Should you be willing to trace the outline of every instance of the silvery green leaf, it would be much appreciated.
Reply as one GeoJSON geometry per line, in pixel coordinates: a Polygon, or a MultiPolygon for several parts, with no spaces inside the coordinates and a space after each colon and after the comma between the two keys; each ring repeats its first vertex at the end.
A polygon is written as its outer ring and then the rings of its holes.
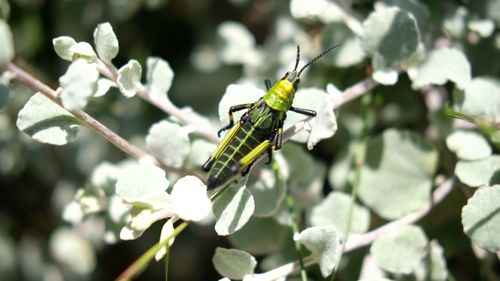
{"type": "Polygon", "coordinates": [[[331,226],[318,226],[307,228],[299,234],[294,234],[294,240],[299,242],[304,245],[312,252],[312,255],[319,264],[320,270],[323,277],[325,278],[330,275],[337,264],[341,249],[339,235],[335,227],[331,226]]]}
{"type": "MultiPolygon", "coordinates": [[[[2,233],[0,236],[0,274],[7,279],[9,279],[8,275],[9,276],[17,276],[12,274],[18,266],[19,256],[19,250],[22,246],[17,245],[9,235],[8,233],[2,233]]],[[[25,274],[23,271],[23,275],[26,276],[25,274]]],[[[2,4],[0,0],[0,6],[2,4]]],[[[26,237],[22,240],[27,239],[26,237]]],[[[0,11],[1,13],[1,6],[0,11]]],[[[33,257],[33,255],[30,256],[33,257]]]]}
{"type": "Polygon", "coordinates": [[[95,97],[99,97],[103,96],[108,92],[111,87],[117,87],[117,84],[113,81],[106,78],[99,78],[97,82],[97,89],[93,96],[95,97]]]}
{"type": "Polygon", "coordinates": [[[500,110],[498,109],[500,104],[500,95],[497,94],[500,92],[500,82],[498,79],[487,77],[476,77],[466,86],[465,91],[455,91],[453,94],[453,98],[455,110],[473,117],[480,117],[496,123],[500,121],[500,110]]]}
{"type": "Polygon", "coordinates": [[[253,35],[245,26],[240,23],[230,21],[226,21],[219,25],[217,29],[217,35],[223,43],[223,47],[221,49],[220,54],[222,61],[229,64],[244,63],[255,57],[255,39],[253,35]]]}
{"type": "Polygon", "coordinates": [[[190,167],[201,167],[201,165],[205,163],[206,160],[210,157],[217,147],[214,143],[201,139],[196,139],[192,141],[190,150],[186,160],[186,165],[190,167]]]}
{"type": "Polygon", "coordinates": [[[414,17],[410,14],[395,7],[388,8],[372,12],[368,18],[364,21],[363,25],[364,29],[362,37],[362,44],[364,49],[371,55],[378,54],[382,58],[390,65],[406,58],[416,51],[420,40],[420,33],[414,17]]]}
{"type": "Polygon", "coordinates": [[[147,60],[147,88],[148,92],[152,97],[160,99],[164,99],[167,97],[166,94],[170,88],[173,80],[174,74],[169,64],[164,60],[158,57],[149,57],[147,60]]]}
{"type": "Polygon", "coordinates": [[[162,212],[162,216],[157,216],[154,211],[150,209],[145,209],[141,207],[136,207],[131,210],[130,215],[130,221],[124,226],[122,228],[120,232],[120,239],[125,240],[131,240],[135,239],[139,237],[155,222],[160,219],[164,216],[171,216],[174,214],[170,213],[162,212]]]}
{"type": "Polygon", "coordinates": [[[273,171],[269,169],[263,168],[256,171],[260,174],[254,176],[250,176],[247,187],[254,197],[255,203],[255,209],[254,216],[265,217],[273,215],[276,211],[286,195],[286,188],[285,181],[281,179],[277,179],[273,171]]]}
{"type": "Polygon", "coordinates": [[[475,132],[471,131],[460,130],[454,132],[446,138],[446,143],[448,148],[456,154],[459,159],[466,160],[477,160],[485,158],[491,155],[492,150],[491,147],[485,138],[481,135],[475,132]]]}
{"type": "Polygon", "coordinates": [[[448,10],[443,23],[443,27],[446,32],[452,36],[456,38],[460,38],[464,36],[466,31],[467,26],[467,19],[468,13],[467,9],[463,6],[457,6],[452,11],[448,10]]]}
{"type": "Polygon", "coordinates": [[[426,258],[422,260],[419,266],[415,271],[415,275],[417,280],[442,281],[448,280],[448,272],[446,264],[446,259],[444,255],[444,249],[436,240],[432,240],[430,243],[428,248],[429,250],[426,258]]]}
{"type": "Polygon", "coordinates": [[[10,15],[11,8],[8,0],[0,0],[0,18],[2,18],[8,20],[10,15]]]}
{"type": "Polygon", "coordinates": [[[460,50],[451,48],[442,48],[431,51],[428,57],[418,68],[416,77],[413,78],[412,88],[417,89],[430,84],[434,84],[441,85],[445,84],[448,80],[454,82],[459,89],[464,89],[471,79],[471,68],[469,62],[464,54],[460,50]]]}
{"type": "Polygon", "coordinates": [[[489,157],[475,161],[460,161],[456,164],[455,169],[455,175],[459,178],[461,182],[471,187],[477,187],[483,185],[491,185],[495,184],[500,183],[500,177],[498,176],[498,172],[500,169],[500,155],[491,155],[489,157]]]}
{"type": "MultiPolygon", "coordinates": [[[[335,158],[331,167],[328,174],[328,178],[331,185],[334,189],[341,190],[345,190],[349,185],[351,183],[354,176],[353,165],[354,156],[357,149],[357,145],[351,142],[343,148],[335,158]]],[[[345,115],[342,116],[345,117],[345,115]]]]}
{"type": "Polygon", "coordinates": [[[52,41],[53,46],[56,53],[59,57],[63,59],[68,61],[72,61],[73,59],[73,53],[74,52],[70,51],[70,48],[77,43],[72,37],[66,36],[59,36],[61,37],[54,38],[52,41]]]}
{"type": "Polygon", "coordinates": [[[115,186],[117,178],[120,172],[120,167],[116,165],[112,164],[108,162],[101,162],[96,166],[92,172],[90,179],[90,183],[94,186],[102,190],[110,195],[115,193],[115,186]]]}
{"type": "Polygon", "coordinates": [[[0,19],[0,66],[6,65],[8,63],[13,59],[15,52],[14,48],[13,37],[10,28],[6,22],[2,19],[0,19]]]}
{"type": "Polygon", "coordinates": [[[299,207],[304,208],[310,207],[318,203],[321,199],[324,180],[326,172],[326,167],[316,160],[299,145],[290,143],[287,143],[282,149],[282,153],[287,161],[290,177],[288,181],[288,188],[294,196],[297,204],[299,207]]]}
{"type": "Polygon", "coordinates": [[[94,270],[96,263],[96,258],[94,250],[94,247],[89,240],[82,237],[74,230],[70,229],[67,227],[60,227],[51,234],[49,244],[49,249],[52,257],[58,262],[65,265],[68,270],[80,275],[85,275],[89,274],[94,270]]]}
{"type": "Polygon", "coordinates": [[[234,247],[244,250],[255,255],[260,255],[272,253],[282,248],[287,239],[290,239],[290,235],[289,228],[279,224],[272,218],[262,218],[252,217],[243,228],[229,236],[229,240],[234,247]]]}
{"type": "Polygon", "coordinates": [[[425,27],[430,15],[429,9],[427,8],[426,4],[420,2],[416,0],[384,0],[380,1],[377,1],[374,6],[375,10],[381,9],[382,7],[387,8],[393,6],[395,6],[402,10],[412,14],[415,18],[421,31],[425,29],[423,28],[425,27]]]}
{"type": "Polygon", "coordinates": [[[78,128],[79,122],[74,116],[52,101],[40,93],[37,93],[31,97],[19,113],[16,124],[19,129],[36,140],[41,142],[56,145],[63,145],[75,139],[78,132],[78,128]]]}
{"type": "Polygon", "coordinates": [[[63,106],[69,110],[79,110],[86,106],[89,100],[97,90],[97,83],[99,76],[99,72],[94,64],[89,64],[83,60],[77,60],[68,67],[67,71],[59,80],[61,87],[63,88],[60,96],[63,106]]]}
{"type": "Polygon", "coordinates": [[[377,53],[375,53],[372,58],[372,64],[374,68],[374,73],[373,71],[372,77],[375,81],[383,85],[395,85],[398,80],[398,71],[393,68],[387,65],[383,58],[377,53]]]}
{"type": "Polygon", "coordinates": [[[150,129],[146,138],[146,145],[149,151],[164,164],[176,168],[182,167],[190,151],[190,144],[187,129],[182,127],[177,124],[164,120],[154,124],[150,129]]]}
{"type": "Polygon", "coordinates": [[[0,115],[9,103],[10,95],[10,90],[8,86],[0,83],[0,115]]]}
{"type": "Polygon", "coordinates": [[[413,225],[407,225],[396,231],[390,233],[375,240],[370,248],[370,252],[379,266],[383,269],[396,274],[408,274],[414,271],[424,256],[428,241],[426,236],[420,227],[413,225]]]}
{"type": "Polygon", "coordinates": [[[485,19],[481,20],[472,20],[468,22],[468,28],[473,31],[477,33],[482,37],[484,38],[488,37],[492,35],[494,30],[495,30],[495,23],[490,19],[485,19]]]}
{"type": "Polygon", "coordinates": [[[324,0],[292,0],[290,3],[290,11],[293,17],[297,19],[307,20],[311,21],[318,20],[322,21],[324,23],[328,23],[341,21],[344,18],[342,10],[335,4],[331,2],[324,0]]]}
{"type": "Polygon", "coordinates": [[[97,58],[97,56],[92,47],[89,43],[85,42],[79,42],[69,47],[69,51],[72,55],[72,61],[76,61],[77,60],[82,59],[89,63],[95,62],[97,58]]]}
{"type": "Polygon", "coordinates": [[[186,176],[179,179],[174,185],[171,194],[171,199],[173,211],[177,216],[184,220],[195,221],[199,221],[206,217],[210,214],[212,205],[210,200],[207,195],[207,186],[198,178],[194,176],[186,176]]]}
{"type": "Polygon", "coordinates": [[[119,43],[110,23],[106,22],[98,25],[94,31],[93,38],[94,36],[94,43],[96,47],[97,53],[102,61],[107,64],[111,64],[111,60],[117,56],[119,49],[119,43]]]}
{"type": "Polygon", "coordinates": [[[134,96],[138,90],[143,87],[140,81],[142,73],[142,68],[140,64],[135,60],[130,60],[127,64],[123,66],[118,70],[118,74],[117,83],[121,93],[126,97],[130,98],[134,96]]]}
{"type": "Polygon", "coordinates": [[[246,188],[245,181],[238,184],[232,184],[228,186],[222,191],[223,193],[218,196],[213,203],[212,207],[212,211],[216,218],[215,230],[219,236],[225,236],[233,233],[241,228],[247,223],[254,211],[255,205],[254,200],[250,192],[246,188]]]}
{"type": "MultiPolygon", "coordinates": [[[[168,219],[163,226],[161,231],[160,240],[159,242],[162,242],[174,232],[174,228],[172,219],[168,219]]],[[[166,246],[160,249],[160,250],[156,252],[155,256],[155,260],[158,261],[162,259],[165,255],[167,252],[166,246]]],[[[175,237],[173,237],[168,243],[169,248],[174,243],[175,237]]]]}
{"type": "Polygon", "coordinates": [[[361,45],[360,39],[342,22],[333,22],[323,28],[321,38],[322,42],[321,44],[323,50],[331,46],[333,42],[342,42],[342,44],[333,51],[327,54],[324,59],[330,62],[335,66],[340,67],[347,67],[355,65],[361,62],[365,57],[365,53],[361,45]]]}
{"type": "MultiPolygon", "coordinates": [[[[293,101],[293,106],[296,107],[314,110],[316,111],[317,115],[309,121],[306,125],[307,130],[295,135],[292,140],[303,142],[307,142],[307,146],[310,150],[320,141],[324,139],[329,138],[337,131],[337,124],[334,112],[333,111],[333,102],[330,95],[325,90],[317,88],[304,88],[298,90],[293,101]],[[306,131],[310,131],[309,135],[306,131]]],[[[296,123],[307,118],[305,115],[300,114],[288,111],[284,126],[284,131],[296,123]]]]}
{"type": "Polygon", "coordinates": [[[253,274],[257,262],[254,257],[247,252],[235,249],[228,249],[217,247],[215,251],[215,254],[212,259],[215,268],[221,275],[232,279],[241,280],[243,279],[245,275],[253,274]]]}
{"type": "Polygon", "coordinates": [[[499,210],[500,194],[500,185],[496,185],[481,188],[475,192],[473,196],[468,200],[467,204],[462,210],[462,223],[464,231],[472,240],[477,245],[491,252],[498,252],[500,249],[500,239],[498,235],[500,228],[500,214],[499,210]]]}
{"type": "Polygon", "coordinates": [[[170,196],[165,191],[169,185],[169,182],[165,176],[165,172],[147,160],[142,160],[138,163],[132,164],[122,167],[117,179],[116,188],[116,194],[122,198],[125,202],[139,206],[143,206],[148,208],[157,209],[163,208],[170,203],[170,196]]]}
{"type": "Polygon", "coordinates": [[[386,219],[396,219],[424,207],[429,203],[432,184],[432,178],[436,170],[438,156],[436,150],[418,135],[407,131],[401,131],[390,129],[380,135],[369,140],[366,150],[366,159],[361,171],[361,175],[358,192],[361,200],[380,216],[386,219]]]}
{"type": "MultiPolygon", "coordinates": [[[[309,217],[310,224],[313,226],[323,226],[332,225],[339,231],[339,235],[343,239],[345,239],[344,234],[347,226],[349,213],[351,204],[351,200],[350,196],[342,192],[331,192],[322,202],[312,208],[309,217]]],[[[358,234],[366,232],[368,230],[370,223],[370,214],[367,208],[355,203],[352,211],[351,224],[349,233],[354,233],[358,234]]]]}
{"type": "MultiPolygon", "coordinates": [[[[254,86],[250,85],[246,85],[230,84],[226,89],[226,91],[219,104],[218,113],[221,124],[225,125],[229,123],[229,118],[228,114],[230,107],[236,105],[240,104],[253,103],[257,101],[261,97],[264,95],[264,91],[254,86]]],[[[241,111],[233,114],[234,116],[234,120],[239,120],[244,112],[245,111],[241,111]]]]}

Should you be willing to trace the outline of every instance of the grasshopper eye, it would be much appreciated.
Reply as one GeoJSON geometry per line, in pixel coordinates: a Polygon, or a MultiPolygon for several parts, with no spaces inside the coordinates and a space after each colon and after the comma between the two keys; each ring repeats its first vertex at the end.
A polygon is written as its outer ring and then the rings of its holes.
{"type": "Polygon", "coordinates": [[[288,72],[284,73],[286,74],[279,80],[284,80],[288,77],[290,73],[288,72]]]}
{"type": "Polygon", "coordinates": [[[298,80],[297,78],[293,84],[294,90],[297,91],[300,81],[300,78],[298,78],[298,80]]]}

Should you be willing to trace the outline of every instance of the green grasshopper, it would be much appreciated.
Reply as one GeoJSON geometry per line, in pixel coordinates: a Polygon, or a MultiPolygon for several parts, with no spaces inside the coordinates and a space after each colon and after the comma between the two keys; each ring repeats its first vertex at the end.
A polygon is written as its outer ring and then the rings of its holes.
{"type": "Polygon", "coordinates": [[[317,60],[338,46],[338,44],[327,49],[304,65],[298,72],[297,69],[300,58],[300,47],[298,46],[295,66],[293,71],[287,72],[276,84],[272,85],[270,80],[266,79],[265,84],[267,93],[255,103],[242,104],[231,106],[229,110],[229,124],[221,128],[218,132],[218,137],[224,131],[230,129],[210,158],[202,166],[202,170],[206,172],[210,171],[207,183],[209,189],[215,188],[225,183],[238,173],[245,176],[259,156],[265,152],[268,152],[269,164],[272,160],[272,152],[280,149],[282,145],[283,126],[288,110],[311,117],[316,116],[316,111],[308,109],[292,107],[294,96],[300,82],[300,74],[317,60]],[[242,117],[235,125],[233,113],[244,109],[249,109],[242,117]]]}

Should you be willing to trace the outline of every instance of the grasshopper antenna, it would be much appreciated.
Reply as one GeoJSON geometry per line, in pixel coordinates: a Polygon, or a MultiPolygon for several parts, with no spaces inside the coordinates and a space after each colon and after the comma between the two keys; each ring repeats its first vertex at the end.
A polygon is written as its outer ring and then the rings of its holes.
{"type": "Polygon", "coordinates": [[[297,50],[296,63],[294,69],[294,71],[296,71],[299,63],[300,57],[300,47],[301,46],[297,45],[297,50]]]}
{"type": "Polygon", "coordinates": [[[299,77],[303,70],[310,66],[317,60],[328,53],[329,52],[337,47],[341,45],[341,43],[340,43],[332,46],[323,51],[322,53],[318,55],[303,66],[298,73],[298,75],[299,77]]]}

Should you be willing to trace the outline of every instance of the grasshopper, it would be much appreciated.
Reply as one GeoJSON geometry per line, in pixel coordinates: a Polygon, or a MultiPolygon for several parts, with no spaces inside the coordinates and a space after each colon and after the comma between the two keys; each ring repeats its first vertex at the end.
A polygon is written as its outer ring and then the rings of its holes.
{"type": "Polygon", "coordinates": [[[262,153],[268,153],[268,163],[272,162],[272,152],[280,149],[282,145],[283,126],[288,110],[311,117],[317,116],[315,110],[294,107],[292,103],[300,82],[300,74],[317,60],[338,46],[339,44],[330,47],[304,65],[298,72],[297,69],[300,58],[300,47],[298,46],[295,66],[293,70],[286,73],[274,86],[269,79],[265,79],[266,94],[256,102],[231,106],[229,110],[229,123],[218,131],[218,137],[224,131],[230,129],[212,155],[202,166],[202,170],[209,173],[207,188],[212,189],[222,185],[238,173],[244,176],[248,173],[254,163],[262,153]],[[238,122],[234,122],[233,112],[247,109],[238,122]]]}

